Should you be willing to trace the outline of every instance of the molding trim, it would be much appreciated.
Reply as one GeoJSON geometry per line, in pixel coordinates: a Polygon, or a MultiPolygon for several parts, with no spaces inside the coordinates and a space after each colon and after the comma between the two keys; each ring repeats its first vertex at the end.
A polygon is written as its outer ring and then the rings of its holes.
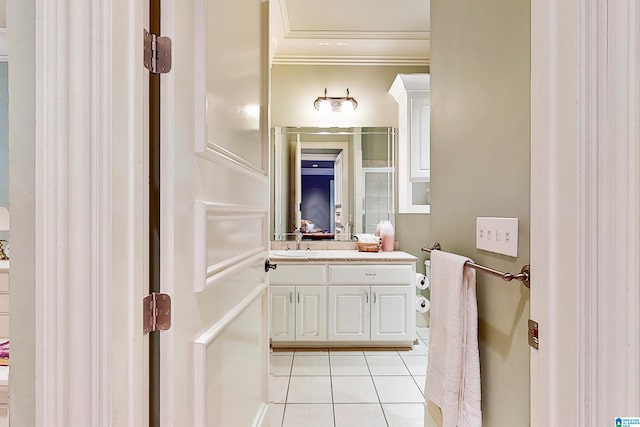
{"type": "Polygon", "coordinates": [[[111,145],[111,1],[53,0],[36,6],[36,53],[35,79],[42,83],[36,90],[36,149],[35,153],[36,267],[36,424],[63,427],[111,425],[111,248],[111,145]]]}
{"type": "Polygon", "coordinates": [[[637,285],[640,271],[640,132],[637,119],[640,114],[640,7],[636,2],[625,0],[580,0],[572,4],[561,2],[532,4],[532,105],[531,142],[532,164],[531,261],[536,273],[531,288],[531,317],[540,323],[540,350],[531,350],[531,425],[607,425],[615,417],[634,412],[640,405],[640,336],[640,291],[637,285]]]}
{"type": "Polygon", "coordinates": [[[365,65],[378,66],[430,66],[430,58],[420,57],[402,57],[380,56],[361,56],[357,57],[351,56],[325,56],[303,55],[277,55],[271,60],[274,65],[354,65],[361,66],[365,65]]]}
{"type": "Polygon", "coordinates": [[[579,208],[578,283],[582,283],[582,291],[578,293],[578,359],[580,368],[578,386],[578,402],[584,402],[577,415],[579,425],[604,425],[617,416],[637,410],[640,405],[640,363],[640,339],[637,334],[640,329],[640,292],[636,286],[640,272],[640,219],[638,215],[640,208],[640,131],[637,120],[640,115],[640,58],[638,38],[640,34],[640,8],[636,1],[612,0],[604,3],[594,0],[578,1],[578,76],[579,88],[578,133],[578,200],[579,208]]]}
{"type": "Polygon", "coordinates": [[[269,404],[262,403],[258,412],[257,413],[256,418],[251,427],[266,427],[270,425],[269,412],[269,404]]]}
{"type": "MultiPolygon", "coordinates": [[[[268,212],[263,210],[250,207],[207,202],[201,201],[196,201],[194,211],[194,292],[201,292],[224,278],[234,274],[253,264],[258,260],[266,258],[268,250],[268,212]],[[226,226],[229,230],[233,221],[249,220],[253,219],[259,221],[259,231],[260,241],[255,243],[254,249],[219,260],[212,265],[208,265],[207,254],[207,248],[214,246],[207,244],[208,229],[208,222],[210,217],[214,219],[224,220],[226,226]]],[[[238,228],[242,229],[242,224],[238,223],[238,228]]]]}
{"type": "MultiPolygon", "coordinates": [[[[216,144],[207,140],[204,149],[198,147],[196,150],[197,154],[204,158],[227,165],[243,173],[258,176],[265,179],[268,179],[268,170],[260,166],[257,166],[252,163],[216,144]]],[[[200,140],[196,140],[197,145],[200,140]]]]}
{"type": "Polygon", "coordinates": [[[0,62],[7,62],[8,60],[8,47],[7,32],[6,28],[0,28],[0,62]]]}
{"type": "Polygon", "coordinates": [[[400,31],[333,31],[329,30],[315,31],[293,30],[289,29],[285,34],[284,39],[333,39],[356,40],[422,40],[427,41],[431,40],[431,35],[430,31],[416,31],[412,32],[400,31]]]}

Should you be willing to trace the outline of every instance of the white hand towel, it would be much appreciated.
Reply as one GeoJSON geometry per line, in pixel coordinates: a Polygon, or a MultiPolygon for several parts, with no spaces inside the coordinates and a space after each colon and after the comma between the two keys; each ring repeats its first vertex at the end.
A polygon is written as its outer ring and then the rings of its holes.
{"type": "Polygon", "coordinates": [[[441,251],[432,251],[431,256],[431,296],[430,347],[425,391],[426,398],[441,408],[443,419],[443,427],[474,427],[482,425],[479,352],[478,347],[476,284],[475,279],[475,270],[463,265],[470,259],[441,251]]]}

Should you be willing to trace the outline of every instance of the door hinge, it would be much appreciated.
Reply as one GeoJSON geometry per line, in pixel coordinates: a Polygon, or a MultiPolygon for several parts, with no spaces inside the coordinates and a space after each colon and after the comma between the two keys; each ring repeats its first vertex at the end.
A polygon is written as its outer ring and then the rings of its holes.
{"type": "Polygon", "coordinates": [[[156,74],[167,73],[171,70],[172,64],[172,43],[170,37],[160,37],[155,34],[149,33],[145,28],[144,33],[144,65],[151,73],[156,74]]]}
{"type": "Polygon", "coordinates": [[[160,293],[152,293],[144,298],[143,303],[143,321],[144,335],[154,331],[164,331],[169,329],[171,325],[171,299],[169,295],[160,293]]]}
{"type": "Polygon", "coordinates": [[[539,347],[538,326],[537,322],[529,318],[528,323],[528,339],[529,345],[533,348],[537,350],[539,347]]]}

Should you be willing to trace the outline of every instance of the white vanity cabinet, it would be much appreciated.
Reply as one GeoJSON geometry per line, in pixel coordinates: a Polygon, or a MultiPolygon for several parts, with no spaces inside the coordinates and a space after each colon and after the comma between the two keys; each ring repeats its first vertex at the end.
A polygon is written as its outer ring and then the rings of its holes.
{"type": "Polygon", "coordinates": [[[277,269],[270,273],[270,324],[272,341],[325,341],[327,337],[326,315],[326,270],[324,266],[307,266],[298,264],[280,265],[277,269]]]}
{"type": "Polygon", "coordinates": [[[322,255],[302,260],[271,257],[271,262],[279,266],[270,273],[270,323],[272,346],[314,345],[343,346],[349,345],[390,346],[410,345],[415,339],[415,257],[403,252],[364,254],[353,251],[317,251],[322,255]]]}
{"type": "Polygon", "coordinates": [[[410,341],[414,339],[415,331],[415,312],[413,304],[415,300],[415,289],[411,277],[415,278],[415,267],[410,265],[329,265],[329,325],[328,340],[333,341],[371,341],[376,342],[399,341],[410,341]],[[352,284],[362,284],[357,287],[352,284]]]}
{"type": "Polygon", "coordinates": [[[326,286],[271,286],[271,304],[271,338],[275,341],[322,341],[326,340],[326,286]]]}

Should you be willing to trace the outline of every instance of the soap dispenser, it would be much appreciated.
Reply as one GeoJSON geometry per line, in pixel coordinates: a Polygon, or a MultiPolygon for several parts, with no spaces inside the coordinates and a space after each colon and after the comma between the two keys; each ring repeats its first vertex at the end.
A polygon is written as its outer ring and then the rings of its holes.
{"type": "Polygon", "coordinates": [[[380,235],[382,243],[382,247],[381,248],[383,252],[389,252],[394,251],[395,241],[395,235],[394,228],[391,222],[385,219],[380,226],[380,235]]]}

